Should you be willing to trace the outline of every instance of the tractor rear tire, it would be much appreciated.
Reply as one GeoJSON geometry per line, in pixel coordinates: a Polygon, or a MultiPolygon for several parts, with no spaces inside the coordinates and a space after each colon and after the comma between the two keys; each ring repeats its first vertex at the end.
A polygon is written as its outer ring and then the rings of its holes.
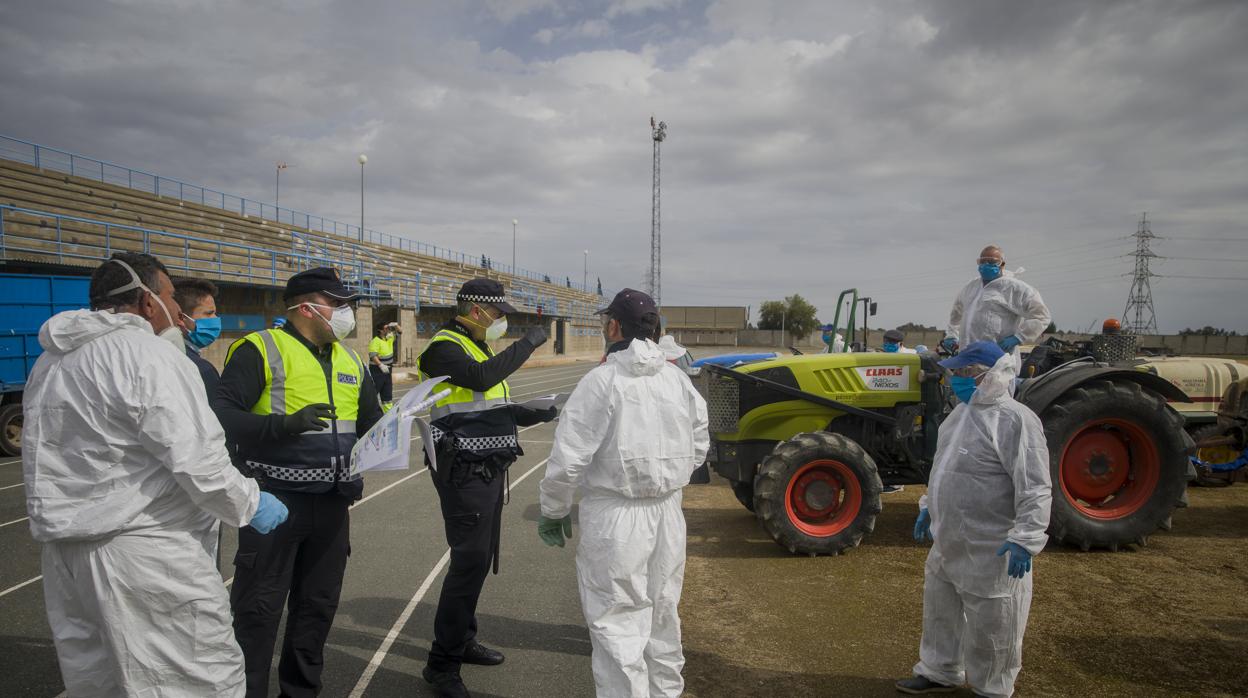
{"type": "Polygon", "coordinates": [[[731,488],[736,498],[745,508],[751,512],[755,512],[754,499],[754,486],[752,482],[745,482],[731,481],[731,488]]]}
{"type": "Polygon", "coordinates": [[[1193,442],[1184,429],[1183,420],[1163,398],[1133,382],[1092,381],[1066,393],[1041,414],[1050,455],[1053,501],[1049,533],[1056,541],[1082,549],[1101,548],[1116,550],[1127,545],[1145,545],[1149,535],[1159,528],[1169,530],[1173,509],[1184,505],[1193,442]]]}
{"type": "Polygon", "coordinates": [[[23,423],[23,416],[22,403],[11,403],[0,408],[0,452],[7,456],[21,456],[21,435],[23,423]]]}
{"type": "Polygon", "coordinates": [[[854,441],[842,435],[825,432],[799,434],[777,446],[760,465],[754,485],[755,512],[764,528],[778,544],[795,554],[833,555],[858,546],[864,537],[873,531],[877,515],[881,510],[880,494],[882,486],[874,460],[854,441]]]}

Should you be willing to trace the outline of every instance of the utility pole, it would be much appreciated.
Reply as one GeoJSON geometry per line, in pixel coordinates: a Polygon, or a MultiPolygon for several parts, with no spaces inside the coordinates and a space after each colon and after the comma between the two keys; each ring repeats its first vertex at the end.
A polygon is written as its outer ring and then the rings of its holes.
{"type": "Polygon", "coordinates": [[[588,260],[589,252],[586,248],[584,251],[584,263],[583,280],[582,291],[588,292],[587,282],[588,264],[588,260]]]}
{"type": "Polygon", "coordinates": [[[1157,237],[1152,233],[1145,212],[1142,216],[1135,235],[1136,240],[1135,261],[1132,284],[1123,315],[1123,332],[1138,335],[1158,334],[1155,316],[1150,281],[1156,275],[1151,273],[1149,266],[1150,259],[1159,257],[1150,251],[1150,242],[1157,237]]]}
{"type": "Polygon", "coordinates": [[[661,248],[660,177],[661,165],[660,146],[666,137],[666,123],[661,121],[656,124],[653,115],[650,121],[652,132],[653,152],[652,199],[652,217],[651,258],[649,280],[649,293],[657,306],[661,307],[661,248]]]}
{"type": "Polygon", "coordinates": [[[360,165],[360,180],[361,184],[360,189],[361,194],[360,233],[359,238],[360,242],[364,242],[364,167],[368,159],[365,154],[360,154],[357,159],[360,165]]]}
{"type": "Polygon", "coordinates": [[[518,219],[513,218],[512,222],[513,228],[513,255],[511,272],[514,276],[517,274],[516,261],[516,245],[517,233],[518,219]]]}
{"type": "Polygon", "coordinates": [[[275,207],[280,206],[280,175],[281,171],[288,168],[287,163],[278,161],[276,165],[275,207]]]}

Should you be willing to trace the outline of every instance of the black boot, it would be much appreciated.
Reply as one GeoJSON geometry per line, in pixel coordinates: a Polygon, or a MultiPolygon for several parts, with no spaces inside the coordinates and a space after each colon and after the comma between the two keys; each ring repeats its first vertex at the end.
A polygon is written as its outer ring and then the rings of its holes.
{"type": "Polygon", "coordinates": [[[484,646],[474,640],[468,643],[464,651],[462,662],[468,664],[492,666],[502,664],[505,658],[501,652],[484,646]]]}
{"type": "Polygon", "coordinates": [[[439,671],[426,666],[422,672],[422,677],[431,687],[436,695],[443,698],[470,698],[470,695],[463,682],[458,671],[439,671]]]}

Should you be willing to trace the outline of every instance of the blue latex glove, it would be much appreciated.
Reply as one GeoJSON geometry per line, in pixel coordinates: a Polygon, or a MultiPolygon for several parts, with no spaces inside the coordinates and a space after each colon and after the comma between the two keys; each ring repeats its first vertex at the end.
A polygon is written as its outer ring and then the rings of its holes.
{"type": "Polygon", "coordinates": [[[281,500],[267,492],[261,492],[258,508],[249,525],[261,534],[267,534],[286,520],[288,516],[288,509],[281,500]]]}
{"type": "Polygon", "coordinates": [[[998,344],[1002,350],[1008,353],[1021,344],[1021,340],[1016,336],[1011,335],[1001,340],[998,344]]]}
{"type": "Polygon", "coordinates": [[[1013,542],[1007,541],[996,551],[998,556],[1004,555],[1009,551],[1008,572],[1009,576],[1020,579],[1031,571],[1031,561],[1032,555],[1023,547],[1013,542]]]}
{"type": "Polygon", "coordinates": [[[539,536],[547,546],[565,547],[565,539],[572,538],[572,525],[571,514],[561,518],[554,519],[539,515],[538,528],[539,536]]]}
{"type": "Polygon", "coordinates": [[[940,346],[950,353],[956,352],[958,345],[957,339],[953,337],[946,337],[941,341],[940,346]]]}
{"type": "Polygon", "coordinates": [[[917,542],[932,541],[933,539],[930,531],[931,519],[927,508],[921,508],[914,526],[914,538],[917,542]]]}

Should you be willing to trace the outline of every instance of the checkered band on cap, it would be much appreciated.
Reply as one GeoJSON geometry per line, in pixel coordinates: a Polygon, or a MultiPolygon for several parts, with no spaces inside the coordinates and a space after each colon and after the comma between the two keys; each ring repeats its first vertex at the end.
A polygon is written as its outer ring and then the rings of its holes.
{"type": "Polygon", "coordinates": [[[497,304],[506,302],[505,296],[468,295],[464,294],[457,294],[457,300],[463,301],[497,304]]]}

